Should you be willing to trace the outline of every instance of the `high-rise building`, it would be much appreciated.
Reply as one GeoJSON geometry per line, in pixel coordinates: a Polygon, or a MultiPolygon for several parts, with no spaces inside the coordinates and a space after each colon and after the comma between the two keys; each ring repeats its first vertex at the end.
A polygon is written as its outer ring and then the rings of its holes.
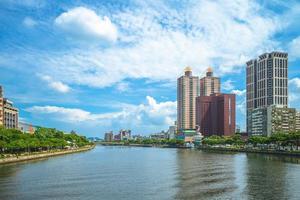
{"type": "Polygon", "coordinates": [[[210,96],[212,94],[216,93],[220,93],[220,78],[216,77],[213,77],[213,72],[211,67],[207,68],[206,77],[201,78],[200,81],[200,95],[203,96],[210,96]]]}
{"type": "Polygon", "coordinates": [[[198,96],[196,99],[196,120],[197,126],[200,126],[200,132],[205,136],[218,135],[229,136],[235,134],[235,94],[212,94],[209,96],[198,96]]]}
{"type": "Polygon", "coordinates": [[[247,132],[252,135],[252,130],[249,128],[253,125],[251,119],[253,109],[266,107],[274,105],[278,107],[286,108],[288,104],[288,54],[281,52],[274,52],[270,53],[265,53],[261,55],[256,59],[251,60],[246,63],[246,70],[247,108],[247,132]]]}
{"type": "Polygon", "coordinates": [[[114,140],[114,136],[112,131],[105,133],[105,138],[103,139],[107,142],[112,142],[114,140]]]}
{"type": "Polygon", "coordinates": [[[178,131],[180,132],[184,130],[191,129],[195,129],[196,122],[195,119],[195,98],[200,95],[198,94],[200,93],[199,86],[199,78],[196,76],[192,76],[192,71],[190,67],[186,67],[184,75],[178,78],[177,83],[177,123],[178,131]]]}

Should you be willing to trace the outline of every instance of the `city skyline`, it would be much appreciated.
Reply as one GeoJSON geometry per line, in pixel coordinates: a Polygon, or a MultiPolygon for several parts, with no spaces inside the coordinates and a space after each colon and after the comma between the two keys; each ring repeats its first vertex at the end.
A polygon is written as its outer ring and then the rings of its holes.
{"type": "Polygon", "coordinates": [[[112,130],[117,131],[122,128],[130,129],[135,133],[147,134],[167,129],[176,119],[176,80],[182,73],[185,66],[192,66],[194,76],[204,77],[207,67],[211,66],[214,70],[214,75],[221,78],[221,93],[236,93],[236,121],[242,130],[246,130],[246,83],[245,76],[246,62],[266,52],[281,51],[289,54],[289,71],[288,75],[289,93],[289,107],[300,109],[298,102],[300,98],[300,29],[300,3],[296,1],[285,3],[274,1],[230,1],[225,3],[204,1],[193,1],[178,3],[168,1],[152,3],[147,3],[140,1],[93,1],[89,3],[82,1],[49,2],[40,0],[34,1],[5,1],[0,2],[0,43],[0,84],[5,88],[5,96],[14,102],[14,106],[19,108],[20,120],[47,127],[54,127],[66,131],[74,130],[88,136],[104,136],[105,131],[112,130]]]}

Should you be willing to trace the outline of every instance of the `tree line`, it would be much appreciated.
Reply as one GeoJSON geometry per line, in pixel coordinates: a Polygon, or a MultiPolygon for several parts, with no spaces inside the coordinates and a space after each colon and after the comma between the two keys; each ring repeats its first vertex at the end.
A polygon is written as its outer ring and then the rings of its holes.
{"type": "Polygon", "coordinates": [[[276,133],[271,135],[270,137],[257,135],[250,136],[247,140],[243,140],[241,135],[237,134],[233,136],[218,136],[214,135],[203,139],[203,144],[206,145],[230,145],[241,146],[245,145],[250,144],[254,147],[260,146],[263,145],[268,146],[272,145],[278,147],[288,147],[286,146],[292,147],[296,147],[300,146],[300,131],[296,132],[286,133],[276,133]]]}
{"type": "Polygon", "coordinates": [[[57,130],[53,128],[46,128],[40,127],[35,130],[34,134],[25,134],[19,130],[15,129],[7,129],[3,127],[0,127],[0,154],[7,153],[14,153],[33,152],[57,149],[64,149],[69,147],[73,147],[75,148],[84,146],[90,144],[86,137],[78,135],[75,133],[65,133],[61,131],[57,130]]]}

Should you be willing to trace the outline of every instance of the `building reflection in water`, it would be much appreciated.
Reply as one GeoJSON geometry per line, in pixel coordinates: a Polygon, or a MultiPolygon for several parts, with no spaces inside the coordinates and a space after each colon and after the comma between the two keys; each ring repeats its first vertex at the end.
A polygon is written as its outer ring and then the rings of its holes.
{"type": "Polygon", "coordinates": [[[291,199],[291,195],[295,196],[295,192],[299,190],[300,186],[299,182],[300,174],[300,169],[298,164],[292,164],[295,163],[299,163],[300,159],[293,157],[271,155],[257,154],[247,154],[247,192],[250,199],[270,199],[274,200],[279,199],[291,199]],[[292,172],[292,176],[289,177],[290,172],[292,172]],[[291,190],[293,186],[296,190],[291,190]],[[294,165],[294,169],[290,168],[294,165]],[[294,181],[293,185],[290,183],[294,181]]]}
{"type": "Polygon", "coordinates": [[[178,163],[177,182],[177,193],[175,197],[177,199],[230,199],[238,197],[236,196],[241,196],[245,187],[242,183],[245,182],[242,178],[237,179],[236,176],[241,174],[235,172],[240,169],[235,166],[243,166],[245,161],[246,157],[242,157],[236,158],[237,154],[223,154],[209,153],[191,150],[179,150],[177,154],[178,163]]]}

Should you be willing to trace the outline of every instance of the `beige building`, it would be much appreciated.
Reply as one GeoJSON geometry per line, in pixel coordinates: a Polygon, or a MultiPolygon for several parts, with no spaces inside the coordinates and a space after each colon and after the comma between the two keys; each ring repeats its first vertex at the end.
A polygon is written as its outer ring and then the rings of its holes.
{"type": "Polygon", "coordinates": [[[195,100],[198,95],[199,97],[200,89],[199,82],[199,78],[196,76],[192,76],[192,71],[190,67],[186,67],[184,73],[184,75],[178,78],[177,83],[177,123],[178,131],[184,130],[187,129],[195,129],[196,127],[195,106],[196,102],[195,100]]]}
{"type": "Polygon", "coordinates": [[[211,67],[207,68],[206,77],[201,78],[200,81],[200,95],[203,96],[210,96],[211,94],[220,93],[220,79],[217,77],[213,77],[213,72],[211,67]]]}
{"type": "Polygon", "coordinates": [[[8,128],[12,128],[17,129],[18,127],[18,109],[14,107],[13,106],[13,102],[9,101],[8,99],[4,99],[4,127],[8,128]]]}
{"type": "Polygon", "coordinates": [[[252,123],[249,123],[248,130],[254,135],[261,135],[270,136],[275,133],[289,133],[297,131],[299,131],[299,125],[300,119],[299,112],[297,112],[295,108],[283,108],[277,107],[275,105],[261,108],[256,108],[251,111],[251,115],[249,117],[248,115],[248,120],[252,123]]]}
{"type": "Polygon", "coordinates": [[[18,109],[14,107],[13,106],[13,102],[9,101],[8,99],[4,98],[2,85],[1,87],[0,85],[0,125],[4,126],[6,128],[13,128],[17,129],[18,127],[18,109]]]}
{"type": "Polygon", "coordinates": [[[296,114],[296,131],[300,131],[300,111],[297,111],[296,114]]]}

